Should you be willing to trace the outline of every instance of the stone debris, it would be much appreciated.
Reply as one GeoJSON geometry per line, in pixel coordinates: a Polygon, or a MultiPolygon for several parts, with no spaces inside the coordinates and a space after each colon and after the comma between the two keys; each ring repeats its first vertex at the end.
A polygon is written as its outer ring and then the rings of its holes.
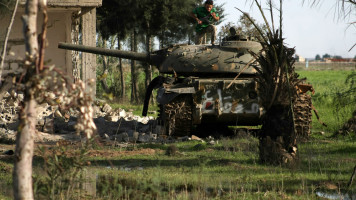
{"type": "MultiPolygon", "coordinates": [[[[178,141],[186,141],[195,140],[205,142],[203,139],[194,135],[177,138],[170,137],[164,134],[165,128],[157,123],[157,121],[154,117],[150,116],[143,117],[134,115],[131,108],[128,112],[123,109],[114,109],[108,104],[102,101],[96,101],[93,106],[94,111],[94,122],[97,127],[97,135],[100,136],[101,141],[115,145],[123,146],[119,144],[132,143],[172,143],[178,141]]],[[[37,120],[35,142],[54,142],[66,140],[73,141],[81,141],[80,136],[76,134],[76,125],[78,112],[74,110],[64,110],[57,106],[53,106],[45,103],[37,106],[37,120]]],[[[20,103],[25,95],[16,93],[13,89],[9,92],[5,92],[3,98],[0,102],[0,142],[7,143],[14,143],[16,138],[16,134],[19,123],[18,116],[19,115],[20,103]]],[[[207,139],[208,144],[212,145],[216,144],[213,137],[207,139]]]]}

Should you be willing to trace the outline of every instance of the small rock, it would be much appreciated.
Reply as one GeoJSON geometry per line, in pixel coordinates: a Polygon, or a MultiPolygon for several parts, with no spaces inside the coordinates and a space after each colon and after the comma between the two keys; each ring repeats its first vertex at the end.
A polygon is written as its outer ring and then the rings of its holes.
{"type": "Polygon", "coordinates": [[[12,98],[17,98],[17,94],[15,90],[11,90],[10,94],[12,98]]]}
{"type": "Polygon", "coordinates": [[[118,113],[121,118],[122,118],[126,117],[126,113],[125,110],[121,109],[123,110],[119,111],[119,113],[118,113]]]}
{"type": "Polygon", "coordinates": [[[295,146],[292,147],[292,152],[296,153],[297,151],[297,147],[295,146]]]}
{"type": "Polygon", "coordinates": [[[69,120],[70,116],[67,112],[66,114],[65,112],[64,117],[66,120],[69,120]]]}
{"type": "Polygon", "coordinates": [[[108,142],[110,141],[110,136],[108,134],[104,133],[103,136],[104,140],[108,142]]]}
{"type": "Polygon", "coordinates": [[[17,98],[20,102],[24,100],[24,94],[19,94],[18,93],[17,98]]]}
{"type": "Polygon", "coordinates": [[[157,140],[157,134],[150,133],[150,137],[154,140],[157,140]]]}
{"type": "Polygon", "coordinates": [[[319,135],[324,135],[326,133],[323,131],[318,132],[321,134],[319,135]]]}
{"type": "Polygon", "coordinates": [[[203,141],[202,139],[194,135],[193,134],[191,138],[192,140],[203,141]]]}
{"type": "Polygon", "coordinates": [[[119,116],[111,115],[106,115],[104,118],[109,121],[113,122],[117,122],[119,120],[119,116]]]}
{"type": "Polygon", "coordinates": [[[64,117],[63,116],[59,110],[57,110],[54,112],[54,116],[60,118],[64,117]]]}
{"type": "Polygon", "coordinates": [[[7,105],[10,106],[14,107],[18,107],[19,103],[17,101],[11,100],[7,102],[7,105]]]}
{"type": "Polygon", "coordinates": [[[103,108],[102,106],[102,111],[106,113],[110,113],[112,111],[112,107],[108,104],[104,104],[103,108]]]}
{"type": "Polygon", "coordinates": [[[40,119],[37,121],[37,125],[42,126],[46,125],[45,124],[45,119],[40,119]]]}
{"type": "Polygon", "coordinates": [[[164,131],[165,131],[163,126],[159,125],[157,125],[154,130],[154,134],[160,135],[164,135],[164,131]]]}
{"type": "Polygon", "coordinates": [[[137,142],[141,143],[145,143],[150,142],[152,138],[151,137],[150,135],[143,133],[141,133],[138,138],[137,142]]]}
{"type": "Polygon", "coordinates": [[[3,98],[7,98],[10,97],[10,93],[7,91],[6,91],[3,98]]]}
{"type": "Polygon", "coordinates": [[[45,119],[45,123],[43,127],[43,132],[51,134],[55,133],[54,132],[54,120],[48,117],[46,118],[45,119]]]}
{"type": "Polygon", "coordinates": [[[12,114],[12,110],[10,109],[4,109],[2,112],[2,113],[7,114],[12,114]]]}
{"type": "Polygon", "coordinates": [[[122,141],[125,142],[129,142],[129,137],[127,132],[122,133],[120,134],[122,138],[122,141]]]}

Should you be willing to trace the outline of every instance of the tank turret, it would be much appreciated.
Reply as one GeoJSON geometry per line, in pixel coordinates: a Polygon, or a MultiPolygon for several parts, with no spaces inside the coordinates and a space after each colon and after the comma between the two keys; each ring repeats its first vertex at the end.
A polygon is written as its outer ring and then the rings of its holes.
{"type": "MultiPolygon", "coordinates": [[[[91,53],[137,60],[140,61],[148,62],[158,67],[158,70],[162,73],[172,74],[174,72],[184,76],[200,75],[207,76],[218,73],[219,74],[235,74],[240,72],[248,62],[252,61],[252,57],[248,51],[252,51],[256,53],[261,50],[261,45],[257,42],[248,40],[247,38],[239,37],[238,40],[227,41],[223,41],[221,45],[217,46],[205,45],[173,45],[167,48],[156,51],[149,54],[126,51],[108,49],[63,43],[59,43],[58,47],[64,49],[73,50],[91,53]]],[[[243,74],[252,74],[256,73],[253,64],[248,68],[243,70],[243,74]]]]}

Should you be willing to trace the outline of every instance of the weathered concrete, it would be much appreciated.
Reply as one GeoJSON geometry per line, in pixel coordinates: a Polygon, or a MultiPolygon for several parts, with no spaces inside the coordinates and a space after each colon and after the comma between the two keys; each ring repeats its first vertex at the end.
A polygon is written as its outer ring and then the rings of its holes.
{"type": "MultiPolygon", "coordinates": [[[[79,63],[78,58],[78,53],[72,53],[72,51],[66,51],[57,48],[58,43],[61,42],[78,43],[79,37],[78,31],[79,29],[79,20],[82,20],[83,39],[82,43],[91,46],[95,46],[96,44],[95,38],[96,34],[96,7],[101,6],[103,0],[48,0],[48,15],[47,36],[48,46],[46,47],[45,58],[45,65],[49,65],[53,64],[69,74],[73,74],[74,78],[79,78],[80,76],[78,68],[75,64],[75,62],[79,63]],[[73,73],[73,68],[77,70],[73,73]]],[[[16,15],[11,31],[6,55],[4,71],[12,71],[21,68],[21,64],[25,54],[23,34],[23,27],[21,19],[24,12],[24,5],[26,1],[22,0],[16,15]]],[[[88,79],[95,79],[96,72],[96,55],[83,54],[82,66],[83,75],[81,78],[85,81],[88,79]]],[[[1,17],[0,20],[0,49],[2,49],[2,45],[4,41],[4,37],[10,18],[10,12],[9,14],[1,17]]],[[[41,30],[43,16],[39,14],[39,21],[37,29],[41,30]]]]}
{"type": "MultiPolygon", "coordinates": [[[[83,7],[82,12],[86,13],[82,16],[82,41],[83,45],[91,46],[95,47],[96,45],[96,22],[95,24],[96,16],[96,9],[94,8],[84,8],[83,7]]],[[[96,56],[95,54],[83,53],[82,56],[82,66],[84,66],[83,75],[82,77],[85,83],[88,80],[92,79],[96,80],[96,56]]],[[[97,85],[93,84],[92,88],[95,93],[96,90],[96,86],[97,85]]]]}

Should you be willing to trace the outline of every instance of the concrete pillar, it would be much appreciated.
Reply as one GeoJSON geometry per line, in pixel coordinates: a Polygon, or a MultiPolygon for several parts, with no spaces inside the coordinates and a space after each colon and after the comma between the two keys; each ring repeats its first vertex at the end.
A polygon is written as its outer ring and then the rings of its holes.
{"type": "MultiPolygon", "coordinates": [[[[96,8],[90,7],[88,8],[83,8],[82,11],[84,13],[82,17],[82,44],[84,45],[96,47],[96,8]]],[[[84,82],[86,82],[91,79],[94,79],[96,83],[96,54],[84,53],[82,55],[82,68],[83,72],[82,77],[84,82]]],[[[93,92],[92,97],[95,97],[96,93],[96,86],[94,83],[92,86],[93,92]]],[[[88,92],[88,87],[87,90],[88,92]]]]}
{"type": "MultiPolygon", "coordinates": [[[[71,18],[71,42],[73,44],[79,44],[79,31],[80,19],[79,14],[76,10],[76,12],[73,12],[71,18]]],[[[74,82],[76,82],[81,79],[80,60],[80,55],[78,51],[71,51],[71,61],[72,67],[70,72],[71,72],[74,78],[74,82]]]]}

